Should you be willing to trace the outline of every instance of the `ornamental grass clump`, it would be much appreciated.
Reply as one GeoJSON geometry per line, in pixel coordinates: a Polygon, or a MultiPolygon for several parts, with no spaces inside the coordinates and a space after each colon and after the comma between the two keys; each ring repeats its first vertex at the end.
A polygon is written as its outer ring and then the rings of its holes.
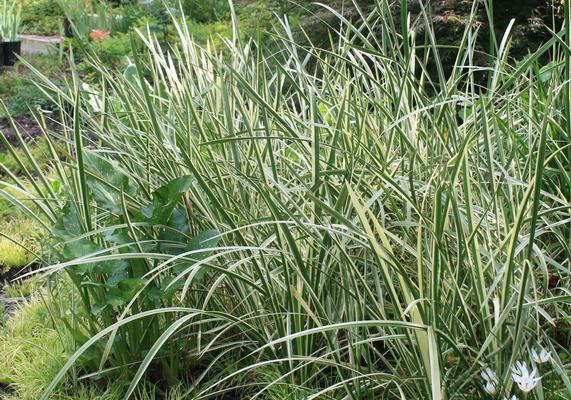
{"type": "Polygon", "coordinates": [[[18,40],[18,35],[20,30],[21,18],[21,8],[16,0],[9,3],[5,0],[4,1],[0,10],[0,41],[10,42],[18,40]]]}
{"type": "MultiPolygon", "coordinates": [[[[490,66],[474,66],[475,40],[482,25],[468,23],[450,76],[439,63],[439,40],[429,28],[424,38],[415,36],[415,26],[431,21],[425,10],[414,20],[404,9],[401,27],[395,27],[388,2],[378,1],[374,13],[354,24],[338,14],[342,27],[330,50],[297,46],[287,20],[279,18],[280,30],[270,47],[280,53],[265,53],[266,44],[242,38],[235,23],[233,39],[223,41],[224,49],[198,46],[191,38],[185,20],[172,17],[178,43],[165,51],[150,32],[139,32],[145,49],[133,53],[132,64],[121,74],[92,58],[99,82],[86,87],[77,74],[63,89],[40,77],[39,85],[60,107],[63,130],[59,134],[46,131],[47,139],[66,143],[70,157],[55,165],[61,189],[56,191],[38,168],[25,176],[34,183],[25,200],[0,192],[25,210],[28,201],[40,206],[32,215],[53,234],[52,264],[40,270],[41,275],[67,275],[75,286],[78,300],[60,329],[71,329],[78,348],[43,394],[46,399],[75,364],[86,378],[121,376],[128,381],[126,399],[146,380],[163,387],[184,381],[189,399],[230,398],[488,399],[492,385],[499,398],[509,393],[511,367],[540,341],[551,354],[559,395],[570,396],[571,387],[561,358],[569,353],[553,330],[568,325],[569,262],[571,254],[569,149],[568,48],[569,36],[558,32],[535,53],[517,63],[509,62],[510,28],[498,42],[490,66]],[[480,373],[487,367],[502,374],[487,375],[490,391],[481,384],[480,373]],[[538,61],[549,56],[554,63],[547,72],[538,61]],[[428,73],[428,62],[437,62],[436,76],[428,73]],[[488,78],[483,88],[475,78],[484,72],[488,78]]],[[[480,3],[474,2],[473,19],[480,3]]]]}

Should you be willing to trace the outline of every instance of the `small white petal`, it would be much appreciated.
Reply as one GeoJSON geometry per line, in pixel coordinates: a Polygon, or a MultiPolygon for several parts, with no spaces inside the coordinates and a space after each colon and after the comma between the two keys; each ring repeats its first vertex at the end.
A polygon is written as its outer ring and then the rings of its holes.
{"type": "Polygon", "coordinates": [[[492,395],[496,393],[496,386],[493,382],[489,381],[488,381],[484,387],[484,389],[487,393],[492,394],[492,395]]]}
{"type": "Polygon", "coordinates": [[[483,371],[482,371],[481,375],[484,380],[493,382],[497,384],[498,383],[498,379],[496,375],[492,369],[488,367],[483,371]]]}

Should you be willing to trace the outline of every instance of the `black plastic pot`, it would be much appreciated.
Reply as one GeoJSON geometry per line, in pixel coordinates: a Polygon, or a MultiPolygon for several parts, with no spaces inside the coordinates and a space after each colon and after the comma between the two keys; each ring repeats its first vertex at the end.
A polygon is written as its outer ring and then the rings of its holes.
{"type": "Polygon", "coordinates": [[[4,66],[13,66],[18,60],[17,55],[20,55],[21,51],[21,41],[3,41],[3,48],[4,66]]]}
{"type": "Polygon", "coordinates": [[[0,43],[0,67],[4,65],[4,44],[1,40],[0,43]]]}
{"type": "Polygon", "coordinates": [[[73,31],[71,24],[71,21],[66,17],[63,18],[64,36],[67,38],[74,38],[73,31]]]}

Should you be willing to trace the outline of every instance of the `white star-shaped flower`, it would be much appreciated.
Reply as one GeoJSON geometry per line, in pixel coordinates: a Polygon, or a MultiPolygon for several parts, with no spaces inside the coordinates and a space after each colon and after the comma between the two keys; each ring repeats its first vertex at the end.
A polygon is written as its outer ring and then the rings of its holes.
{"type": "Polygon", "coordinates": [[[538,364],[540,364],[548,362],[551,360],[551,352],[549,352],[543,348],[544,347],[539,346],[539,353],[534,346],[531,351],[533,360],[538,364]]]}
{"type": "Polygon", "coordinates": [[[541,378],[537,376],[538,372],[535,366],[530,373],[525,362],[518,361],[512,368],[512,375],[513,381],[517,384],[519,388],[522,392],[527,393],[533,390],[541,378]]]}
{"type": "Polygon", "coordinates": [[[485,381],[489,381],[497,384],[498,383],[498,379],[496,375],[492,369],[488,367],[483,371],[481,372],[481,376],[485,381]]]}
{"type": "Polygon", "coordinates": [[[487,393],[492,395],[496,394],[497,389],[495,383],[491,381],[487,381],[485,385],[484,384],[484,389],[487,393]]]}
{"type": "Polygon", "coordinates": [[[488,394],[495,394],[497,390],[498,379],[495,373],[488,367],[483,371],[481,373],[481,377],[485,380],[484,389],[488,394]]]}

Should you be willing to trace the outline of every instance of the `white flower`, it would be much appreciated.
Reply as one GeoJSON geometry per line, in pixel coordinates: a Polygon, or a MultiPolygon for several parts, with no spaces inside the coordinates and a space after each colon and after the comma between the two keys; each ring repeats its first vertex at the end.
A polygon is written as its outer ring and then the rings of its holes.
{"type": "Polygon", "coordinates": [[[487,381],[485,385],[484,384],[484,389],[487,393],[492,395],[496,394],[496,385],[495,383],[491,381],[487,381]]]}
{"type": "Polygon", "coordinates": [[[539,354],[536,349],[537,348],[532,348],[531,352],[533,360],[538,364],[549,362],[551,358],[551,352],[546,351],[543,347],[539,346],[540,352],[539,350],[539,354]]]}
{"type": "Polygon", "coordinates": [[[517,395],[512,395],[509,399],[506,397],[503,398],[503,400],[518,400],[516,396],[517,395]]]}
{"type": "Polygon", "coordinates": [[[484,386],[484,390],[488,393],[492,395],[496,393],[498,381],[496,374],[488,367],[484,371],[480,372],[482,377],[486,382],[484,386]]]}
{"type": "Polygon", "coordinates": [[[536,376],[538,372],[535,366],[530,373],[525,362],[518,361],[512,368],[512,375],[513,381],[517,384],[519,388],[522,392],[527,393],[534,389],[537,384],[541,378],[536,376]]]}
{"type": "Polygon", "coordinates": [[[496,375],[492,369],[488,367],[483,371],[481,373],[482,378],[486,381],[495,383],[496,384],[498,383],[498,379],[496,375]]]}

